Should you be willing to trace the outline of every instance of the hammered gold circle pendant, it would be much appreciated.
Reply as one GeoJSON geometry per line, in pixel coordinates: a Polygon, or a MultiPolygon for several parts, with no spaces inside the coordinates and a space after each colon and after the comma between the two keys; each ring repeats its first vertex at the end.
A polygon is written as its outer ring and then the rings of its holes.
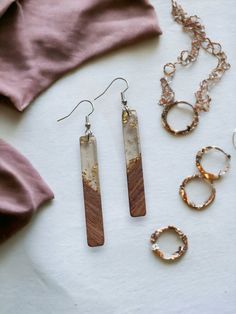
{"type": "Polygon", "coordinates": [[[166,261],[172,262],[181,257],[185,254],[188,248],[188,240],[186,235],[179,229],[174,226],[169,226],[162,228],[155,231],[151,236],[150,240],[152,244],[152,249],[153,253],[162,259],[166,261]],[[181,240],[183,244],[178,248],[176,252],[174,252],[171,256],[167,256],[160,248],[158,244],[159,239],[162,234],[167,232],[171,232],[171,231],[175,233],[177,237],[181,240]]]}
{"type": "Polygon", "coordinates": [[[164,105],[164,109],[161,117],[163,125],[166,130],[173,135],[177,136],[180,135],[186,135],[192,132],[197,126],[199,122],[199,114],[197,110],[194,106],[187,102],[183,101],[177,101],[172,103],[164,105]],[[172,128],[168,122],[168,115],[169,113],[172,109],[181,104],[183,104],[188,106],[192,112],[193,113],[192,122],[189,126],[188,124],[185,129],[181,130],[176,130],[172,128]]]}

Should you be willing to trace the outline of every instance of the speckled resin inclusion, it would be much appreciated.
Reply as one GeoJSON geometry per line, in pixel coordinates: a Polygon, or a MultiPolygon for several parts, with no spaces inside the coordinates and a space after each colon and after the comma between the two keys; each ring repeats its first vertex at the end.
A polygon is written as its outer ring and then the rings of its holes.
{"type": "Polygon", "coordinates": [[[86,219],[87,239],[88,245],[92,247],[104,245],[104,232],[103,225],[102,208],[100,191],[99,176],[98,168],[97,151],[96,138],[92,135],[90,136],[84,136],[80,137],[81,166],[82,171],[82,175],[84,198],[85,213],[86,219]]]}
{"type": "Polygon", "coordinates": [[[142,165],[141,149],[140,146],[139,131],[137,114],[135,110],[128,110],[130,111],[123,110],[122,115],[123,132],[124,142],[126,160],[126,164],[128,187],[129,200],[130,210],[130,214],[134,217],[145,216],[146,212],[145,198],[144,183],[142,165]]]}

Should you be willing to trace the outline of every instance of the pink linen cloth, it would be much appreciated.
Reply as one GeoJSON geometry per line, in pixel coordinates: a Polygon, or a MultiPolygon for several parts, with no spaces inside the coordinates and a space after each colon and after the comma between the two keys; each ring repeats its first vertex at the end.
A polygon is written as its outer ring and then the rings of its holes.
{"type": "Polygon", "coordinates": [[[67,72],[80,65],[90,59],[121,47],[160,35],[161,32],[154,9],[148,0],[39,0],[0,0],[0,98],[12,104],[20,111],[24,110],[36,96],[67,72]]]}
{"type": "Polygon", "coordinates": [[[53,193],[27,159],[16,151],[16,150],[4,141],[0,139],[0,244],[6,240],[28,223],[34,213],[40,206],[54,197],[53,193]]]}

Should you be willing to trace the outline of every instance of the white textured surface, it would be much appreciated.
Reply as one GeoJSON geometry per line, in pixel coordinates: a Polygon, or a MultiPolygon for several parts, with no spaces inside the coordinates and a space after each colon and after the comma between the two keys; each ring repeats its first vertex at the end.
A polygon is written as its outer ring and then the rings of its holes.
{"type": "MultiPolygon", "coordinates": [[[[56,83],[35,102],[23,115],[11,109],[1,108],[1,137],[12,144],[28,157],[54,191],[56,198],[53,203],[41,210],[29,226],[0,248],[0,314],[57,314],[61,313],[132,314],[166,313],[197,314],[232,314],[236,312],[236,263],[235,244],[236,198],[235,187],[236,177],[235,158],[236,154],[231,145],[232,130],[236,127],[235,75],[236,27],[236,2],[232,0],[180,0],[184,7],[190,13],[197,14],[202,18],[211,39],[221,42],[233,67],[211,93],[213,100],[210,112],[201,116],[199,128],[190,136],[178,139],[170,136],[163,129],[160,122],[161,109],[157,104],[161,91],[159,82],[164,64],[175,59],[181,49],[189,48],[189,38],[170,17],[170,1],[153,0],[164,33],[158,42],[154,40],[111,54],[87,64],[56,83]],[[133,219],[129,217],[122,135],[119,91],[123,86],[122,82],[117,82],[101,101],[97,102],[96,111],[92,118],[93,129],[97,138],[106,240],[106,246],[96,249],[87,248],[86,241],[79,156],[79,137],[84,131],[84,115],[89,109],[84,105],[68,120],[61,124],[56,123],[57,118],[67,113],[79,100],[95,96],[116,76],[124,76],[130,81],[130,87],[127,96],[130,105],[138,111],[139,117],[148,215],[143,219],[133,219]],[[192,211],[184,206],[178,194],[178,187],[183,178],[194,173],[194,157],[198,149],[206,145],[218,145],[233,155],[232,166],[229,175],[216,185],[217,197],[213,206],[201,213],[192,211]],[[185,257],[178,263],[167,265],[155,258],[150,251],[149,236],[157,228],[169,224],[177,225],[189,236],[189,249],[185,257]]],[[[216,61],[202,52],[200,60],[188,70],[178,72],[174,85],[177,98],[193,102],[193,94],[202,78],[206,76],[216,61]]]]}

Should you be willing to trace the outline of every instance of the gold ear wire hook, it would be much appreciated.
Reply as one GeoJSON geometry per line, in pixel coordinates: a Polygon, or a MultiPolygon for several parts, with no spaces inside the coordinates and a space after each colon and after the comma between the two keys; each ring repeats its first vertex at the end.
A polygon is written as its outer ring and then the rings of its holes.
{"type": "Polygon", "coordinates": [[[125,106],[127,105],[127,101],[125,97],[125,92],[128,90],[129,86],[128,81],[125,79],[121,77],[116,77],[118,78],[113,79],[106,89],[99,95],[95,98],[94,97],[94,101],[96,100],[105,94],[107,91],[116,80],[123,80],[126,84],[127,85],[125,89],[121,92],[121,100],[123,105],[125,106]]]}

